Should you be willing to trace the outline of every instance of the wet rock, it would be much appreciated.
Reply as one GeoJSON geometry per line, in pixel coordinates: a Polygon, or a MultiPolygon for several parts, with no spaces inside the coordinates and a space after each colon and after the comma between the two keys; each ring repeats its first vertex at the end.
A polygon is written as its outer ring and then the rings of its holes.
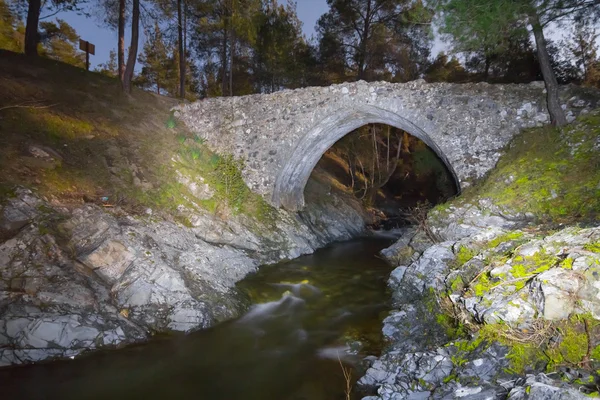
{"type": "Polygon", "coordinates": [[[9,199],[0,210],[0,365],[34,362],[52,358],[74,357],[82,352],[107,346],[115,346],[147,339],[150,332],[175,331],[187,332],[208,327],[217,322],[238,316],[245,309],[247,300],[234,289],[235,283],[262,264],[271,263],[309,253],[331,241],[349,238],[363,231],[365,223],[364,215],[336,193],[328,201],[314,205],[302,216],[282,211],[277,215],[275,225],[258,231],[256,221],[241,215],[218,221],[213,215],[196,210],[187,210],[192,227],[184,226],[150,214],[135,217],[118,208],[105,209],[89,203],[72,209],[55,209],[26,189],[17,189],[15,198],[9,199]]]}
{"type": "Polygon", "coordinates": [[[508,398],[512,399],[555,400],[553,399],[568,400],[588,399],[589,397],[575,389],[569,387],[563,383],[554,380],[543,374],[537,375],[529,375],[524,383],[512,389],[508,394],[508,398]]]}
{"type": "MultiPolygon", "coordinates": [[[[546,236],[520,231],[507,231],[504,222],[493,218],[480,226],[465,224],[461,231],[437,230],[449,234],[454,240],[435,244],[426,249],[418,259],[407,265],[400,265],[390,274],[389,285],[393,292],[395,310],[384,320],[383,333],[388,345],[382,355],[372,363],[357,384],[377,389],[377,395],[367,399],[403,399],[426,392],[431,399],[495,399],[499,398],[578,399],[586,396],[567,383],[551,379],[542,374],[519,377],[509,373],[511,365],[507,357],[509,349],[497,343],[477,342],[477,335],[467,342],[469,346],[453,343],[440,330],[436,315],[442,314],[434,293],[448,293],[456,317],[465,325],[500,324],[517,332],[527,332],[541,321],[558,321],[567,319],[572,315],[590,313],[595,317],[600,314],[600,275],[597,270],[600,260],[596,247],[600,239],[600,226],[583,229],[570,227],[546,236]],[[486,273],[485,281],[477,280],[486,273]]],[[[563,371],[560,375],[573,382],[583,382],[582,374],[573,375],[563,371]]],[[[405,239],[391,249],[403,248],[409,241],[405,239]]],[[[465,215],[465,210],[456,209],[455,215],[465,215]]],[[[477,212],[472,212],[472,218],[477,218],[477,212]]]]}
{"type": "Polygon", "coordinates": [[[91,253],[79,259],[80,261],[91,269],[109,284],[115,283],[136,258],[134,254],[130,251],[121,243],[117,241],[107,241],[91,253]]]}

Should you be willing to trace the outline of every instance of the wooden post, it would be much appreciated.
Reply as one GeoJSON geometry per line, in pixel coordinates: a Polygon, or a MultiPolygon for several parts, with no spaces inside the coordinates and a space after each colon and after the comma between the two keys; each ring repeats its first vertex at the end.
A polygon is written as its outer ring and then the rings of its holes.
{"type": "Polygon", "coordinates": [[[79,42],[79,49],[86,52],[86,70],[89,71],[89,55],[95,55],[95,45],[90,43],[90,42],[80,39],[79,42]]]}

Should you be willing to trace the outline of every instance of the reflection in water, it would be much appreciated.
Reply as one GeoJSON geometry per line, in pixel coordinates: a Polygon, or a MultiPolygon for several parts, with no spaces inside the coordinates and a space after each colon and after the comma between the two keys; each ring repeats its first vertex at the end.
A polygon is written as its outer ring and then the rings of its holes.
{"type": "MultiPolygon", "coordinates": [[[[376,256],[377,251],[390,243],[387,239],[362,239],[335,245],[299,259],[263,268],[240,283],[238,288],[248,292],[254,304],[245,316],[207,330],[188,335],[153,340],[149,343],[120,350],[97,353],[71,361],[64,361],[0,370],[0,391],[2,399],[139,399],[284,400],[329,400],[344,399],[344,382],[338,356],[349,366],[357,365],[359,357],[349,355],[347,343],[352,342],[352,349],[362,342],[361,356],[379,352],[382,311],[387,311],[385,283],[391,267],[376,256]]],[[[353,372],[354,379],[360,374],[353,372]]]]}

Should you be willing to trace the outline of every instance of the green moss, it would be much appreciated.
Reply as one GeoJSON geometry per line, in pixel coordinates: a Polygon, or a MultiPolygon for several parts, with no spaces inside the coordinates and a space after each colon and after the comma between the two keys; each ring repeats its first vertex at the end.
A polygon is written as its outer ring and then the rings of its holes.
{"type": "MultiPolygon", "coordinates": [[[[594,320],[591,315],[578,315],[561,322],[554,322],[550,329],[544,330],[537,325],[530,328],[521,330],[521,334],[527,332],[531,334],[527,340],[525,336],[519,337],[519,332],[503,323],[483,325],[479,332],[480,337],[489,342],[497,341],[509,348],[507,358],[510,363],[510,372],[521,374],[530,369],[544,369],[548,372],[554,372],[559,366],[581,367],[587,355],[589,342],[587,331],[593,331],[600,321],[594,320]]],[[[591,352],[591,358],[600,357],[600,345],[591,352]]]]}
{"type": "Polygon", "coordinates": [[[600,136],[599,111],[586,116],[580,117],[576,123],[562,129],[549,126],[527,130],[515,138],[495,168],[483,182],[465,190],[459,198],[452,202],[476,204],[479,199],[486,198],[490,199],[497,205],[511,212],[530,212],[541,222],[572,222],[582,220],[596,220],[600,214],[600,155],[596,145],[597,137],[600,136]]]}
{"type": "Polygon", "coordinates": [[[588,339],[583,327],[579,326],[581,324],[572,323],[566,325],[561,331],[562,339],[560,343],[556,348],[547,350],[553,365],[549,366],[551,368],[555,365],[559,365],[565,363],[572,365],[578,365],[587,354],[588,343],[588,339]]]}
{"type": "Polygon", "coordinates": [[[461,245],[459,248],[458,252],[456,253],[456,257],[452,265],[456,268],[463,266],[463,265],[477,255],[477,252],[468,248],[465,246],[461,245]]]}
{"type": "Polygon", "coordinates": [[[458,376],[456,374],[452,374],[443,379],[443,383],[446,384],[454,381],[458,381],[458,376]]]}
{"type": "Polygon", "coordinates": [[[177,120],[175,118],[173,113],[171,112],[165,123],[165,125],[168,129],[172,129],[176,128],[177,124],[177,120]]]}
{"type": "Polygon", "coordinates": [[[568,257],[567,256],[560,264],[561,268],[567,269],[570,270],[573,268],[573,264],[574,260],[572,258],[568,257]]]}
{"type": "Polygon", "coordinates": [[[4,184],[0,183],[0,204],[1,204],[6,200],[15,196],[16,194],[14,190],[14,186],[12,185],[4,184]]]}
{"type": "Polygon", "coordinates": [[[450,289],[452,293],[456,293],[461,291],[465,288],[465,284],[461,276],[459,275],[450,282],[450,289]]]}
{"type": "Polygon", "coordinates": [[[175,217],[176,220],[186,227],[191,228],[193,228],[193,225],[189,219],[189,218],[186,217],[181,215],[179,215],[175,217]]]}
{"type": "Polygon", "coordinates": [[[494,248],[503,243],[520,239],[524,236],[523,232],[519,231],[513,231],[499,236],[492,240],[487,244],[490,249],[494,248]]]}
{"type": "Polygon", "coordinates": [[[597,345],[592,351],[590,356],[593,360],[600,361],[600,345],[597,345]]]}
{"type": "Polygon", "coordinates": [[[472,290],[476,296],[482,296],[487,292],[497,287],[505,285],[509,288],[513,288],[512,292],[517,291],[522,289],[530,279],[541,273],[546,271],[555,266],[559,265],[559,258],[553,255],[541,251],[531,256],[518,256],[513,258],[513,263],[509,272],[507,275],[502,275],[492,278],[489,273],[482,273],[472,285],[472,290]]]}
{"type": "Polygon", "coordinates": [[[600,253],[600,241],[596,242],[589,243],[583,246],[584,249],[595,253],[600,253]]]}
{"type": "Polygon", "coordinates": [[[258,223],[273,228],[277,217],[277,210],[270,205],[260,196],[251,191],[245,183],[242,176],[243,162],[230,155],[220,156],[215,154],[206,147],[201,140],[188,141],[187,136],[179,152],[180,156],[179,161],[174,167],[181,173],[190,177],[201,176],[215,193],[211,199],[198,201],[196,203],[205,209],[214,212],[226,205],[233,214],[246,214],[258,223]]]}
{"type": "Polygon", "coordinates": [[[476,296],[482,296],[487,292],[492,289],[494,285],[493,284],[490,280],[489,273],[485,273],[481,274],[479,278],[474,285],[473,288],[476,296]]]}

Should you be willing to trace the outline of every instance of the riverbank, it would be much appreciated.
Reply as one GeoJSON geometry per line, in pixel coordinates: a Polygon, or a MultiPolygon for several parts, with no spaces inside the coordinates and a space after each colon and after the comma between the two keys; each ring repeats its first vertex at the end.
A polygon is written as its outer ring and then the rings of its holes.
{"type": "MultiPolygon", "coordinates": [[[[334,244],[294,260],[263,267],[248,276],[236,285],[238,291],[248,298],[251,306],[242,316],[207,329],[187,334],[156,338],[146,343],[118,350],[95,352],[75,359],[0,369],[0,382],[3,398],[18,399],[80,399],[84,392],[87,399],[127,399],[136,398],[157,399],[174,398],[178,399],[207,398],[218,400],[246,399],[277,400],[309,399],[314,400],[343,399],[346,385],[340,365],[340,359],[349,372],[364,355],[381,351],[381,316],[388,311],[388,294],[384,287],[392,266],[377,256],[378,251],[392,243],[392,238],[367,237],[334,244]]],[[[359,378],[358,371],[352,370],[351,385],[359,378]]]]}
{"type": "Polygon", "coordinates": [[[600,265],[600,169],[598,163],[600,152],[598,113],[594,112],[562,130],[547,127],[526,132],[514,140],[495,170],[478,186],[468,190],[456,199],[434,209],[417,229],[381,253],[397,267],[391,274],[389,285],[393,292],[395,310],[385,319],[383,329],[388,345],[382,356],[373,363],[359,384],[378,393],[368,400],[383,399],[467,398],[471,399],[504,398],[518,399],[583,398],[598,395],[600,359],[600,298],[598,269],[600,265]]]}
{"type": "Polygon", "coordinates": [[[11,52],[1,52],[0,72],[11,79],[0,79],[0,103],[7,106],[0,113],[2,141],[0,148],[0,366],[76,356],[86,351],[115,347],[146,340],[157,333],[199,330],[240,315],[247,308],[247,300],[236,292],[234,284],[259,266],[307,254],[334,241],[346,240],[363,233],[370,219],[358,200],[332,187],[325,173],[320,181],[312,178],[307,188],[307,208],[299,214],[273,208],[247,187],[241,176],[242,165],[227,155],[216,155],[205,146],[203,141],[176,121],[170,111],[176,101],[135,89],[130,97],[120,92],[117,80],[45,59],[30,60],[11,52]]]}

